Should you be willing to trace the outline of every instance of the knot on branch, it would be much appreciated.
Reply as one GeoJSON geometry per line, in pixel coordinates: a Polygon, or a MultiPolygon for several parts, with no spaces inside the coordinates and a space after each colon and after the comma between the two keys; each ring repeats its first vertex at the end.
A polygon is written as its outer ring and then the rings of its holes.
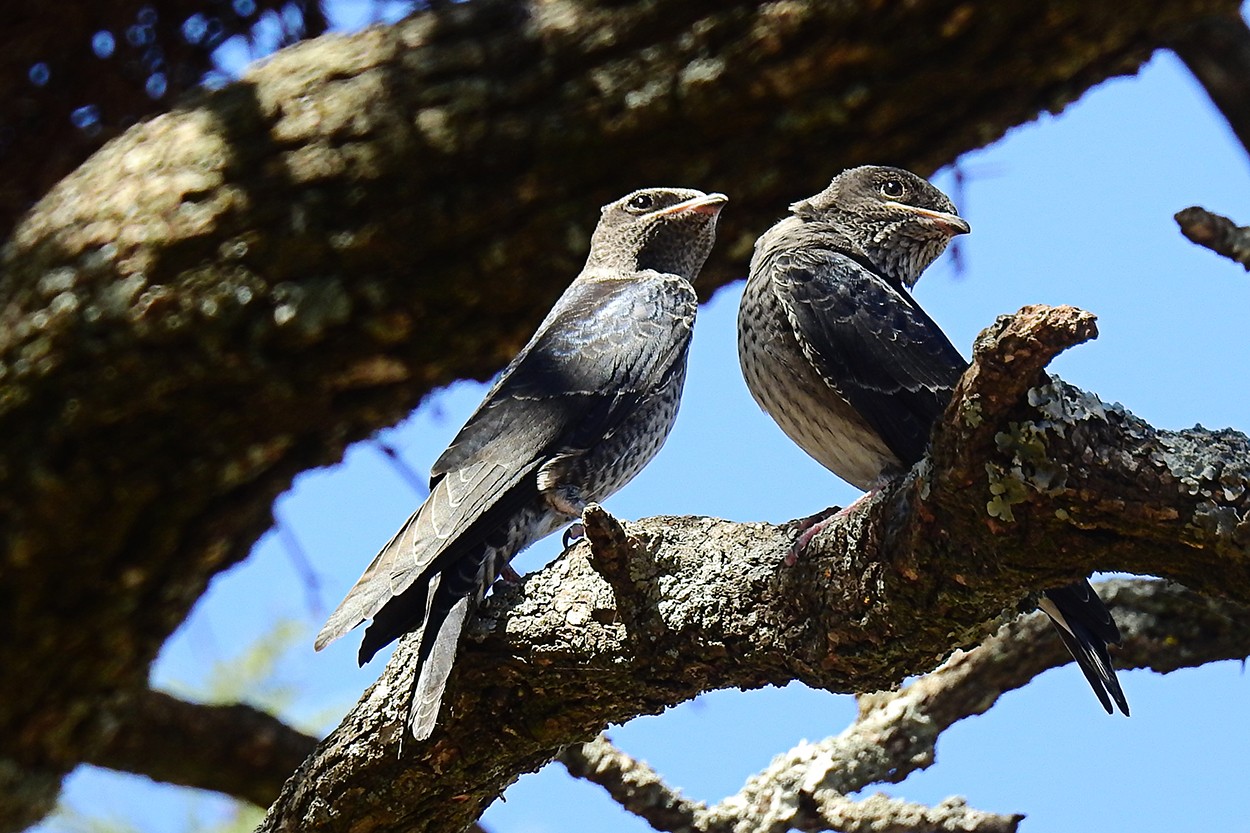
{"type": "Polygon", "coordinates": [[[965,395],[992,392],[999,398],[1019,398],[1034,382],[1036,376],[1059,352],[1097,337],[1096,315],[1071,306],[1028,305],[1011,315],[1000,315],[993,324],[981,332],[974,343],[973,366],[965,375],[960,387],[965,395]]]}
{"type": "MultiPolygon", "coordinates": [[[[1012,315],[999,316],[991,326],[982,331],[974,343],[972,364],[965,372],[954,393],[943,424],[969,431],[961,445],[977,445],[987,437],[991,439],[1001,418],[1021,401],[1029,389],[1043,381],[1041,374],[1046,365],[1063,350],[1097,337],[1096,317],[1091,313],[1069,306],[1028,305],[1012,315]]],[[[940,430],[934,441],[935,457],[943,446],[958,442],[960,430],[940,430]]]]}
{"type": "Polygon", "coordinates": [[[974,344],[972,363],[959,381],[943,419],[936,428],[931,449],[932,483],[945,482],[945,490],[962,488],[984,477],[985,463],[996,447],[996,436],[1003,430],[1006,417],[1021,404],[1030,390],[1048,382],[1042,370],[1063,350],[1097,337],[1096,317],[1091,313],[1069,306],[1028,305],[1014,314],[1001,316],[978,336],[974,344]]]}
{"type": "Polygon", "coordinates": [[[635,560],[644,554],[637,541],[628,534],[618,520],[597,503],[589,503],[582,512],[582,523],[585,537],[590,546],[589,562],[591,566],[612,588],[618,613],[625,624],[631,639],[637,641],[648,635],[654,636],[663,630],[664,625],[657,611],[647,603],[646,594],[634,577],[635,560]]]}

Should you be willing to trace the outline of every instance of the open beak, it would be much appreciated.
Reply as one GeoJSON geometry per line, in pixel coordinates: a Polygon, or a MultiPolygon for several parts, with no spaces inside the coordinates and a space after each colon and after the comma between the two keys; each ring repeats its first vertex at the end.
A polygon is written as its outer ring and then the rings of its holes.
{"type": "Polygon", "coordinates": [[[908,211],[929,221],[940,228],[950,237],[970,232],[970,226],[967,221],[955,214],[937,211],[890,201],[887,205],[896,208],[908,211]]]}
{"type": "Polygon", "coordinates": [[[725,195],[718,193],[713,193],[685,201],[656,212],[656,215],[667,215],[688,212],[715,215],[720,211],[728,200],[725,195]]]}

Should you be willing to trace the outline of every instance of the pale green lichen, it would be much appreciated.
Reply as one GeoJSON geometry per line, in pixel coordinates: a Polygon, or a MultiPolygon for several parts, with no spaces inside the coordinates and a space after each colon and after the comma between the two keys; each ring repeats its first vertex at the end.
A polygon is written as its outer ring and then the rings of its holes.
{"type": "Polygon", "coordinates": [[[1027,499],[1027,490],[1025,484],[1012,472],[1005,471],[993,463],[987,463],[985,467],[988,478],[991,497],[986,506],[987,512],[990,516],[1008,522],[1014,522],[1015,518],[1011,507],[1027,499]]]}
{"type": "Polygon", "coordinates": [[[979,394],[975,394],[961,401],[959,409],[959,415],[964,424],[971,428],[977,428],[982,424],[983,420],[982,408],[979,394]]]}
{"type": "MultiPolygon", "coordinates": [[[[1126,414],[1121,405],[1108,406],[1095,396],[1066,385],[1053,377],[1049,383],[1030,389],[1027,396],[1029,404],[1038,412],[1038,419],[1011,423],[994,437],[998,450],[1010,459],[1006,465],[988,466],[991,500],[986,504],[989,515],[1008,521],[1014,520],[1012,505],[1023,502],[1030,491],[1047,495],[1059,495],[1067,486],[1069,473],[1065,465],[1052,458],[1048,446],[1048,437],[1052,436],[1067,439],[1071,430],[1084,421],[1107,421],[1109,413],[1126,414]]],[[[1091,461],[1097,464],[1099,460],[1095,458],[1106,450],[1090,449],[1091,461]]],[[[1059,517],[1066,520],[1066,513],[1059,517]]]]}

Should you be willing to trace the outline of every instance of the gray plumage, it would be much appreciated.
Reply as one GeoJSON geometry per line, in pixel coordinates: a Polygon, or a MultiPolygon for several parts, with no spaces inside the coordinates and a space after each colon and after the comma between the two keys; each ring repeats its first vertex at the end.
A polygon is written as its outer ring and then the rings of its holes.
{"type": "Polygon", "coordinates": [[[432,732],[463,624],[513,555],[577,517],[588,502],[600,502],[623,486],[652,459],[668,436],[678,409],[697,300],[691,284],[712,248],[717,219],[726,197],[688,189],[656,188],[637,191],[604,207],[585,266],[432,468],[430,496],[380,552],[316,637],[317,650],[370,618],[358,656],[363,665],[381,648],[408,631],[419,630],[418,670],[408,714],[412,733],[420,741],[432,732]]]}
{"type": "MultiPolygon", "coordinates": [[[[778,222],[757,241],[739,313],[738,342],[741,367],[752,396],[790,438],[826,468],[866,492],[905,472],[925,455],[933,425],[940,418],[967,363],[909,292],[926,267],[943,252],[952,237],[971,230],[947,197],[919,176],[892,167],[864,166],[843,171],[823,192],[791,206],[792,215],[778,222]]],[[[1115,622],[1086,580],[1046,593],[1041,607],[1051,618],[1108,713],[1113,701],[1126,716],[1129,709],[1110,662],[1106,644],[1120,641],[1115,622]]]]}

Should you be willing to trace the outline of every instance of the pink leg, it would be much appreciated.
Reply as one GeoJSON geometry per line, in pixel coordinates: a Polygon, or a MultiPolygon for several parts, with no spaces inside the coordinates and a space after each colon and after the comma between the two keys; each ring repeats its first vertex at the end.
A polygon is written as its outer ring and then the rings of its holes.
{"type": "Polygon", "coordinates": [[[811,539],[822,532],[830,524],[857,509],[863,502],[872,497],[878,492],[879,488],[875,486],[847,506],[832,513],[818,513],[800,521],[799,528],[802,532],[791,547],[783,563],[788,567],[794,566],[808,545],[811,539]]]}

